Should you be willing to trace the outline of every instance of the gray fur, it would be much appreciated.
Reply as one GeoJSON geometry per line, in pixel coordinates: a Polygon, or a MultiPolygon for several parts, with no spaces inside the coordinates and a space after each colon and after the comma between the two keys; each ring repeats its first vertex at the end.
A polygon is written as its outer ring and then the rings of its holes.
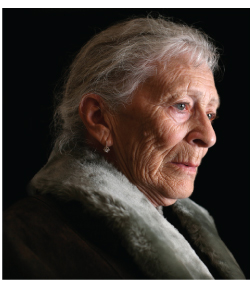
{"type": "MultiPolygon", "coordinates": [[[[160,208],[156,209],[138,189],[123,175],[96,153],[86,149],[80,159],[66,154],[52,154],[48,162],[31,181],[29,188],[30,193],[33,194],[37,191],[42,194],[51,193],[62,199],[80,201],[90,213],[104,217],[108,225],[118,236],[126,249],[143,272],[151,278],[160,279],[214,279],[206,266],[199,258],[190,245],[178,230],[165,219],[160,212],[160,208]]],[[[189,225],[193,233],[195,214],[198,220],[196,224],[200,225],[202,217],[202,225],[207,224],[208,230],[201,230],[210,234],[211,243],[201,243],[199,239],[210,238],[197,234],[197,241],[212,253],[211,246],[217,237],[217,245],[220,241],[212,219],[206,210],[196,204],[191,199],[184,200],[178,200],[176,205],[177,213],[182,217],[188,217],[184,220],[184,225],[189,225]]],[[[215,255],[212,260],[215,261],[215,255]]]]}

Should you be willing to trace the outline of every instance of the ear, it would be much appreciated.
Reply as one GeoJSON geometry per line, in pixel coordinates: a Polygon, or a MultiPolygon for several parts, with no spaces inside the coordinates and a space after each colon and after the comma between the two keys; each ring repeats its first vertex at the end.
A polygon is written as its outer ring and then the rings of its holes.
{"type": "Polygon", "coordinates": [[[89,134],[99,142],[103,146],[107,145],[112,146],[113,144],[112,135],[108,121],[108,117],[104,117],[107,112],[107,108],[106,110],[102,99],[99,95],[93,94],[88,94],[83,96],[79,106],[79,114],[89,134]]]}

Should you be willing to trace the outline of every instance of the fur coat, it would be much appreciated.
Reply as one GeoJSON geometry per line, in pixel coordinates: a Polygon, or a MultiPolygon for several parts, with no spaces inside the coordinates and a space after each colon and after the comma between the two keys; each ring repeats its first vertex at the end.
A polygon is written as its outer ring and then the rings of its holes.
{"type": "Polygon", "coordinates": [[[244,276],[233,256],[218,235],[213,219],[206,210],[189,199],[181,199],[168,208],[167,219],[163,215],[162,207],[155,208],[147,199],[126,177],[100,156],[87,148],[81,157],[66,154],[52,153],[47,163],[32,180],[29,186],[29,193],[33,195],[39,194],[44,195],[50,194],[59,199],[66,201],[77,201],[89,214],[104,221],[106,229],[112,232],[133,261],[146,278],[159,279],[213,279],[217,278],[228,279],[244,279],[244,276]]]}

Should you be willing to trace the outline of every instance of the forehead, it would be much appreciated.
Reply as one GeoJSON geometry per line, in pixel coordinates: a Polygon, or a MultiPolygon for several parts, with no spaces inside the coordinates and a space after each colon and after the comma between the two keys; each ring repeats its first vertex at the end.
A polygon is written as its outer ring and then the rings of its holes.
{"type": "Polygon", "coordinates": [[[156,93],[156,98],[158,94],[161,101],[162,100],[167,97],[174,98],[185,95],[192,97],[204,99],[210,103],[215,105],[218,107],[220,103],[219,97],[215,86],[214,79],[213,75],[210,69],[206,66],[202,65],[198,67],[194,67],[180,62],[176,62],[167,69],[160,69],[157,74],[150,83],[151,87],[155,89],[156,93]]]}

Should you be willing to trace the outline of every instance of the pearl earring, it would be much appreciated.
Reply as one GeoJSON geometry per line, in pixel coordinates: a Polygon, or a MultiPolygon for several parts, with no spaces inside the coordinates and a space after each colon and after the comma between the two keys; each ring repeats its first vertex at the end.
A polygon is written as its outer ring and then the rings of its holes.
{"type": "Polygon", "coordinates": [[[107,153],[111,150],[110,149],[107,145],[107,142],[106,140],[106,145],[103,149],[105,153],[107,153]]]}

